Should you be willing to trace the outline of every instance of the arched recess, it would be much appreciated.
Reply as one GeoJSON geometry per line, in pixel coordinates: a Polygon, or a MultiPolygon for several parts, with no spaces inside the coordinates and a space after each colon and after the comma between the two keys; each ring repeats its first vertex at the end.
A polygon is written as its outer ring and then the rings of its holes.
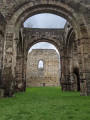
{"type": "MultiPolygon", "coordinates": [[[[59,70],[60,66],[59,68],[60,63],[59,58],[59,54],[53,49],[55,48],[51,49],[47,46],[49,48],[42,48],[44,47],[44,43],[43,46],[37,49],[37,48],[34,49],[34,48],[28,52],[27,59],[27,68],[26,72],[27,70],[26,75],[26,86],[37,87],[41,87],[44,82],[44,85],[49,87],[52,86],[60,86],[60,68],[59,70]],[[40,67],[38,66],[41,61],[40,67]]],[[[43,42],[37,42],[39,43],[35,44],[31,47],[35,47],[34,45],[38,45],[36,44],[41,43],[43,42]]],[[[40,47],[40,44],[39,45],[40,47]]]]}
{"type": "MultiPolygon", "coordinates": [[[[26,45],[24,42],[25,47],[24,48],[23,57],[21,57],[21,54],[20,49],[23,49],[19,46],[22,44],[18,44],[18,48],[19,48],[17,52],[18,52],[17,61],[16,59],[17,63],[16,67],[17,65],[16,69],[17,79],[17,84],[16,82],[17,86],[16,84],[18,90],[18,88],[19,83],[22,79],[23,76],[24,90],[26,89],[26,75],[27,61],[27,57],[29,49],[34,45],[40,42],[47,42],[55,46],[57,49],[60,55],[60,50],[61,48],[59,43],[58,45],[56,41],[55,43],[55,39],[43,38],[44,37],[36,38],[38,37],[34,38],[33,38],[31,42],[29,38],[28,41],[29,39],[29,43],[26,45]],[[20,69],[22,64],[22,68],[20,71],[19,67],[20,69]],[[20,76],[21,72],[22,74],[21,79],[20,76]]],[[[22,90],[22,85],[21,87],[21,92],[22,90]]]]}
{"type": "MultiPolygon", "coordinates": [[[[28,17],[36,14],[39,13],[47,12],[48,13],[53,13],[57,15],[61,16],[68,20],[72,26],[76,34],[76,38],[78,43],[78,51],[80,55],[79,54],[79,59],[80,59],[82,64],[80,68],[81,68],[80,71],[81,75],[80,79],[83,81],[81,87],[82,85],[82,91],[81,89],[82,94],[87,95],[85,94],[90,94],[89,87],[90,87],[89,85],[87,89],[87,80],[89,83],[89,78],[87,77],[87,72],[84,71],[88,71],[89,67],[88,69],[86,68],[85,67],[87,63],[85,61],[87,58],[82,49],[83,49],[88,45],[90,44],[86,44],[89,43],[88,34],[87,30],[84,23],[82,19],[83,14],[79,11],[79,12],[75,10],[75,7],[67,2],[63,3],[60,1],[54,1],[50,0],[48,3],[47,0],[43,0],[45,1],[24,2],[24,5],[23,2],[17,5],[15,9],[12,9],[9,15],[10,15],[10,19],[6,20],[8,21],[6,26],[5,41],[7,41],[8,40],[12,46],[8,47],[12,50],[11,51],[12,54],[10,54],[8,58],[8,52],[9,53],[6,49],[6,58],[5,57],[4,61],[9,58],[6,63],[5,62],[5,66],[11,67],[13,72],[13,77],[15,73],[14,69],[13,64],[15,65],[16,63],[15,58],[16,60],[17,53],[15,49],[15,45],[17,49],[17,42],[20,42],[19,36],[19,32],[23,23],[28,17]],[[13,53],[12,49],[13,49],[14,47],[15,55],[13,56],[12,57],[13,53]],[[12,10],[14,10],[14,14],[12,16],[13,11],[12,10]],[[14,61],[10,62],[12,58],[14,59],[12,60],[14,61]],[[84,85],[86,89],[83,89],[83,87],[84,85]],[[84,47],[83,45],[84,41],[85,42],[84,47]],[[85,57],[84,59],[83,55],[83,53],[85,57]],[[86,39],[88,41],[86,42],[85,41],[86,39]],[[13,45],[12,45],[12,41],[13,41],[13,45]],[[86,37],[87,35],[87,39],[86,37]],[[82,70],[83,69],[83,72],[82,70]]],[[[90,52],[88,52],[88,49],[86,49],[87,55],[88,56],[90,52]]],[[[9,46],[8,45],[8,43],[5,43],[5,46],[9,46]]],[[[88,74],[89,77],[90,75],[90,74],[88,74]]],[[[88,64],[90,64],[89,61],[88,64]]],[[[8,16],[7,17],[8,19],[8,16]]],[[[23,51],[23,48],[22,49],[23,51]]],[[[23,57],[22,58],[23,60],[23,57]]]]}
{"type": "MultiPolygon", "coordinates": [[[[62,46],[61,45],[61,44],[56,42],[55,39],[44,38],[40,37],[42,38],[37,38],[33,39],[31,43],[29,43],[27,47],[25,49],[25,54],[28,53],[29,49],[35,44],[39,43],[40,42],[46,42],[51,44],[55,46],[57,49],[60,55],[60,50],[62,46]]],[[[60,43],[62,41],[61,39],[60,43]]]]}
{"type": "MultiPolygon", "coordinates": [[[[79,69],[79,64],[78,53],[77,44],[75,31],[74,31],[72,27],[66,34],[67,34],[66,41],[66,48],[64,49],[65,53],[64,62],[64,80],[62,82],[62,88],[63,90],[72,91],[77,91],[78,90],[77,88],[78,84],[77,86],[77,79],[76,81],[77,78],[76,79],[75,74],[73,70],[74,70],[74,68],[78,67],[79,69]]],[[[79,72],[78,74],[79,76],[79,72]]],[[[79,77],[78,75],[78,79],[79,77]]],[[[80,83],[80,80],[79,81],[80,83]]]]}
{"type": "Polygon", "coordinates": [[[76,90],[79,91],[80,91],[80,79],[79,72],[79,68],[77,67],[75,67],[73,68],[74,80],[76,84],[76,90]]]}

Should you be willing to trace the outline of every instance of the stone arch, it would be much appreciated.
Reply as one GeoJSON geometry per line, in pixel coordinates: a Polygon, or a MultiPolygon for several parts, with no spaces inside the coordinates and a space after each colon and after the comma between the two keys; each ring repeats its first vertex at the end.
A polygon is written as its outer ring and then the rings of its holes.
{"type": "Polygon", "coordinates": [[[27,59],[28,50],[35,44],[39,42],[46,42],[50,43],[55,46],[58,50],[60,53],[60,49],[59,45],[61,45],[57,42],[55,42],[55,39],[51,39],[47,37],[44,38],[44,36],[43,38],[41,33],[41,37],[36,37],[32,39],[32,42],[29,38],[27,43],[27,41],[24,41],[24,45],[25,45],[23,53],[22,54],[22,50],[20,49],[22,49],[21,44],[20,42],[18,46],[19,47],[18,51],[19,50],[18,52],[17,50],[18,54],[16,61],[16,75],[17,73],[16,80],[16,91],[19,91],[17,90],[22,91],[22,89],[25,90],[26,88],[25,89],[26,85],[26,73],[27,59]],[[20,89],[19,86],[22,84],[23,84],[20,89]],[[22,78],[23,76],[23,80],[22,82],[22,78]],[[26,42],[27,44],[28,45],[25,44],[26,42]],[[23,67],[22,68],[22,69],[19,68],[23,67]],[[19,75],[23,74],[22,75],[22,76],[19,75]]]}
{"type": "MultiPolygon", "coordinates": [[[[85,10],[87,9],[85,5],[74,0],[66,0],[62,1],[60,0],[56,1],[48,0],[42,0],[36,1],[38,0],[30,1],[23,0],[18,2],[11,1],[14,3],[12,4],[8,4],[6,8],[7,8],[11,7],[5,12],[6,14],[3,13],[5,17],[6,23],[7,21],[5,32],[5,37],[4,48],[5,46],[4,53],[4,58],[3,63],[4,67],[8,68],[9,69],[10,67],[10,70],[14,78],[16,78],[15,74],[16,70],[16,67],[18,67],[19,63],[25,64],[25,62],[23,59],[24,55],[23,46],[23,37],[21,33],[21,40],[19,37],[19,32],[21,28],[22,23],[30,16],[40,13],[46,12],[53,13],[57,15],[61,16],[65,18],[69,21],[73,28],[76,34],[76,38],[78,51],[79,60],[80,72],[80,78],[82,81],[81,88],[81,93],[82,95],[86,95],[90,94],[90,84],[89,80],[90,76],[90,68],[88,68],[89,64],[90,66],[90,60],[86,57],[90,55],[90,49],[88,50],[90,44],[89,40],[90,40],[87,30],[86,21],[84,18],[84,11],[83,9],[81,12],[81,8],[82,10],[85,6],[85,10]],[[21,42],[21,56],[17,56],[17,50],[16,52],[18,42],[21,42]],[[19,61],[18,64],[17,66],[16,63],[17,65],[16,61],[17,57],[19,61]],[[83,85],[86,88],[84,89],[83,90],[83,85]],[[85,65],[86,66],[88,67],[86,69],[85,65]],[[88,61],[86,64],[86,60],[88,61]],[[82,20],[84,19],[84,21],[82,20]],[[9,42],[9,46],[8,44],[9,42]],[[14,67],[13,65],[14,63],[14,67]]],[[[63,42],[62,53],[62,62],[65,58],[65,50],[63,54],[63,51],[65,47],[66,49],[66,44],[64,43],[63,42]]],[[[24,80],[25,75],[23,75],[22,78],[21,82],[25,81],[24,80]]],[[[18,72],[19,70],[21,68],[18,68],[18,72]]],[[[3,11],[3,5],[1,8],[2,8],[3,11]]],[[[21,83],[18,85],[21,86],[21,83]]],[[[7,78],[8,77],[4,78],[7,79],[7,78]]],[[[6,2],[8,2],[7,0],[6,2]]],[[[23,66],[22,64],[21,66],[23,66]]],[[[20,74],[22,74],[21,72],[20,74]]]]}
{"type": "MultiPolygon", "coordinates": [[[[12,16],[13,11],[11,11],[10,12],[11,15],[9,15],[9,18],[11,18],[8,24],[7,25],[8,28],[11,23],[13,27],[10,29],[14,29],[12,28],[16,26],[19,27],[20,27],[21,24],[29,17],[38,13],[49,12],[49,13],[53,13],[57,15],[61,16],[68,20],[73,26],[74,30],[75,29],[77,28],[77,32],[79,29],[77,24],[79,23],[76,21],[83,20],[78,17],[78,12],[66,3],[63,3],[59,1],[55,1],[53,2],[50,0],[49,2],[45,1],[41,1],[37,2],[38,1],[32,2],[25,2],[25,4],[22,0],[22,3],[18,4],[17,4],[15,8],[12,8],[12,10],[14,10],[14,15],[12,16]]],[[[81,17],[80,14],[79,16],[81,17]]],[[[7,17],[8,19],[8,16],[7,17]]]]}
{"type": "Polygon", "coordinates": [[[28,51],[33,45],[38,43],[41,42],[46,42],[51,44],[55,46],[59,52],[60,54],[60,47],[56,42],[55,43],[53,39],[43,38],[37,38],[39,39],[34,39],[32,43],[28,44],[28,46],[26,50],[27,53],[28,51]]]}

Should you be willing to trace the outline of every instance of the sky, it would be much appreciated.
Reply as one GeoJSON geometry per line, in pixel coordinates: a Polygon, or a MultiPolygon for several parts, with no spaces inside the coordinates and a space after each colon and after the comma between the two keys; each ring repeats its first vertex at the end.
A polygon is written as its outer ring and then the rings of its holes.
{"type": "Polygon", "coordinates": [[[34,49],[52,49],[56,50],[57,53],[59,54],[59,53],[56,47],[53,45],[49,43],[45,42],[40,42],[32,46],[30,50],[28,51],[31,52],[33,48],[34,49]]]}
{"type": "MultiPolygon", "coordinates": [[[[31,17],[27,19],[24,23],[24,27],[30,28],[28,27],[33,28],[64,28],[65,24],[66,24],[66,20],[63,18],[53,14],[45,13],[41,13],[43,14],[38,14],[31,17]]],[[[32,46],[30,50],[28,51],[31,52],[32,50],[33,49],[55,49],[58,54],[58,51],[55,46],[49,43],[43,42],[39,42],[41,43],[38,43],[32,46]]]]}
{"type": "Polygon", "coordinates": [[[59,16],[53,14],[47,13],[41,13],[43,14],[38,14],[31,17],[27,19],[24,23],[24,27],[40,28],[64,28],[64,26],[66,22],[67,21],[63,18],[59,16]]]}

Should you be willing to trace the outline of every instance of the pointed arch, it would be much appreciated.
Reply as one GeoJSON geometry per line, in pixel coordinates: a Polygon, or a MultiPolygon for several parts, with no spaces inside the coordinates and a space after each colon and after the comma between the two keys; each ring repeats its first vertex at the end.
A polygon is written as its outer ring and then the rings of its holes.
{"type": "Polygon", "coordinates": [[[42,60],[39,60],[38,64],[38,68],[41,69],[45,68],[44,67],[44,64],[42,60]]]}

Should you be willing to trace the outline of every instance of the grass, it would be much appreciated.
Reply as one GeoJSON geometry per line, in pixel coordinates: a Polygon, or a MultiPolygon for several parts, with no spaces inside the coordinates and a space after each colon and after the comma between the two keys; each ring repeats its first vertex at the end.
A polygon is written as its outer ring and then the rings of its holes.
{"type": "Polygon", "coordinates": [[[43,88],[27,88],[27,91],[24,93],[17,93],[16,92],[15,97],[9,98],[0,99],[0,120],[90,120],[90,96],[80,96],[80,93],[78,92],[62,92],[60,88],[61,87],[54,87],[48,88],[50,87],[45,87],[43,88]]]}

